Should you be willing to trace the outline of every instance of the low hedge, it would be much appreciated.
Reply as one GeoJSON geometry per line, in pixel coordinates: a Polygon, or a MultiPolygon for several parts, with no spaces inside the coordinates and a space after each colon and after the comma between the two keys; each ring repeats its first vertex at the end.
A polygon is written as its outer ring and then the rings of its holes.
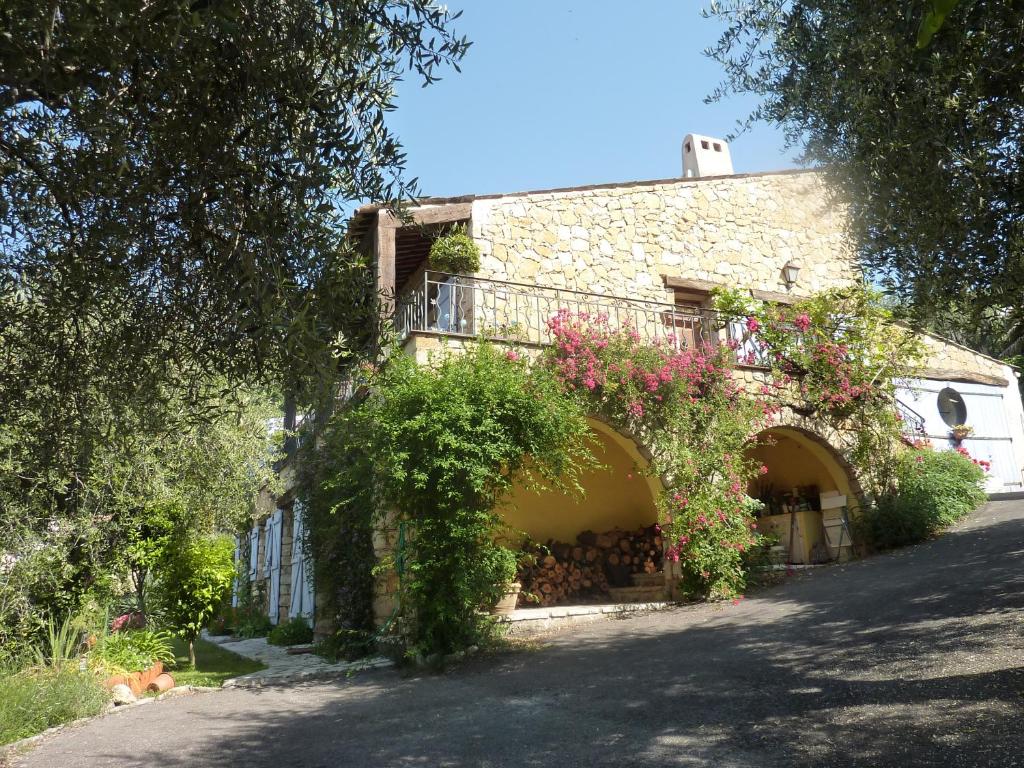
{"type": "Polygon", "coordinates": [[[862,514],[858,523],[861,539],[872,549],[887,549],[921,542],[962,518],[986,501],[985,470],[967,455],[953,451],[935,451],[927,448],[907,450],[898,458],[894,490],[882,496],[862,514]]]}

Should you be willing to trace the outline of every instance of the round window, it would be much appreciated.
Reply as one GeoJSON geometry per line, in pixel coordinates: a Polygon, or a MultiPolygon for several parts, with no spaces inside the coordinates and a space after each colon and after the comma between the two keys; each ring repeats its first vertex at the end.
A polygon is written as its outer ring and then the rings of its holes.
{"type": "Polygon", "coordinates": [[[951,387],[946,387],[939,392],[938,397],[938,407],[939,413],[945,423],[950,427],[966,423],[967,414],[963,396],[951,387]]]}

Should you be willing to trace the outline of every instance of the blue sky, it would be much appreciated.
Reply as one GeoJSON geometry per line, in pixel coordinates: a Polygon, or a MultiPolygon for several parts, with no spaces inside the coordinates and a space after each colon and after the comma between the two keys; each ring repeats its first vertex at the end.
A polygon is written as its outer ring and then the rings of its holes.
{"type": "MultiPolygon", "coordinates": [[[[409,175],[418,177],[423,194],[450,196],[670,177],[681,174],[680,143],[688,131],[722,137],[751,109],[752,101],[736,99],[707,106],[702,100],[722,78],[719,66],[700,52],[718,39],[719,25],[700,16],[701,0],[632,0],[628,3],[605,0],[463,0],[448,5],[463,12],[456,29],[475,43],[462,63],[462,74],[449,70],[442,81],[424,89],[411,79],[401,85],[390,122],[407,150],[409,175]]],[[[730,145],[736,172],[771,170],[793,166],[779,130],[762,125],[730,145]]]]}

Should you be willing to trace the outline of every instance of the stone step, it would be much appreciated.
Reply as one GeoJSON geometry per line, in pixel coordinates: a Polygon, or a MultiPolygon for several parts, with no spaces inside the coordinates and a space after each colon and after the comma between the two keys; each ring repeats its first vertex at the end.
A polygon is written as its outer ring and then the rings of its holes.
{"type": "Polygon", "coordinates": [[[663,571],[654,573],[637,573],[631,575],[632,586],[637,587],[664,587],[665,580],[663,571]]]}
{"type": "Polygon", "coordinates": [[[640,586],[613,588],[608,590],[611,599],[616,603],[643,603],[664,601],[665,597],[665,590],[663,585],[661,586],[640,586]]]}

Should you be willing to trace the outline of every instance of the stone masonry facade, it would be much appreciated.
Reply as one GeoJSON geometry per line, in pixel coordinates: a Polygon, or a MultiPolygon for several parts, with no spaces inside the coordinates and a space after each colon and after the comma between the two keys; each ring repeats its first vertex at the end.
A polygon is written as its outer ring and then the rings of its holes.
{"type": "Polygon", "coordinates": [[[791,295],[800,296],[855,282],[861,278],[847,232],[843,207],[829,202],[823,180],[814,172],[794,172],[679,180],[476,198],[473,202],[471,228],[483,254],[479,276],[658,302],[672,301],[661,275],[773,292],[786,292],[781,268],[792,259],[802,268],[791,295]]]}

